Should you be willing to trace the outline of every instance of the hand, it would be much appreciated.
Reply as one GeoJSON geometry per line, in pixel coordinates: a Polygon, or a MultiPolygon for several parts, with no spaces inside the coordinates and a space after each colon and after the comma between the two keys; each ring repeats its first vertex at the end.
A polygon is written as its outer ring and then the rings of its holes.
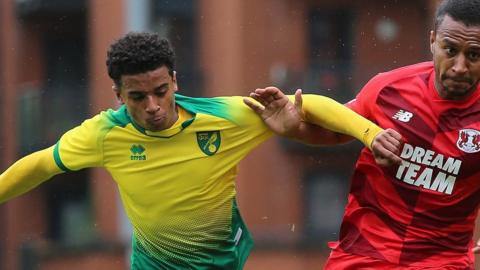
{"type": "Polygon", "coordinates": [[[480,254],[480,239],[478,239],[475,246],[473,248],[473,252],[476,254],[480,254]]]}
{"type": "Polygon", "coordinates": [[[378,134],[374,139],[372,143],[372,152],[374,156],[375,160],[377,164],[384,167],[394,165],[399,165],[402,163],[402,159],[399,156],[400,150],[402,143],[402,136],[396,131],[392,129],[386,129],[378,134]]]}
{"type": "Polygon", "coordinates": [[[249,96],[259,102],[257,103],[247,98],[244,99],[245,104],[247,105],[258,114],[269,128],[276,133],[283,136],[294,137],[299,128],[300,124],[303,119],[301,90],[299,88],[295,94],[295,101],[293,104],[282,91],[275,87],[269,87],[265,88],[259,88],[252,92],[249,96]]]}

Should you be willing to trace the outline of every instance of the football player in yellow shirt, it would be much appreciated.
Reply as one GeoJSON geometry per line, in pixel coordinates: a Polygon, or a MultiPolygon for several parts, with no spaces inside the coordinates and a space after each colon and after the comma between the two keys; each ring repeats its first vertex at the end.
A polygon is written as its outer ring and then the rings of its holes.
{"type": "MultiPolygon", "coordinates": [[[[130,33],[113,43],[107,54],[108,75],[113,79],[115,93],[123,105],[119,109],[102,112],[64,134],[55,145],[22,158],[0,175],[0,202],[4,202],[33,188],[57,174],[89,167],[103,167],[109,172],[118,186],[121,198],[129,219],[133,226],[133,251],[131,262],[131,269],[242,269],[253,243],[249,232],[242,220],[236,204],[235,180],[237,173],[237,165],[251,150],[274,134],[254,111],[244,104],[242,97],[192,98],[176,94],[178,87],[174,67],[175,54],[168,41],[150,33],[130,33]]],[[[314,123],[356,137],[369,147],[375,139],[386,137],[380,128],[332,100],[317,96],[314,101],[326,111],[322,117],[311,119],[314,123]]],[[[271,116],[274,121],[270,128],[279,134],[294,137],[289,131],[294,129],[289,125],[298,125],[298,119],[289,119],[292,110],[298,110],[290,102],[262,108],[258,113],[267,121],[271,116]]],[[[388,148],[379,148],[382,153],[389,154],[388,148]]]]}

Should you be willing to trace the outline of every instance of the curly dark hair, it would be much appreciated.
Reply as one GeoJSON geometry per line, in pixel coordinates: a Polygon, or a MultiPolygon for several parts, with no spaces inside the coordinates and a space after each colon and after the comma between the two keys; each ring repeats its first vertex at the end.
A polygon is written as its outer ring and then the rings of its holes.
{"type": "Polygon", "coordinates": [[[174,74],[175,62],[175,55],[174,50],[167,39],[160,37],[157,33],[137,32],[131,32],[114,42],[109,48],[107,52],[107,58],[106,62],[109,76],[113,80],[117,87],[121,87],[121,75],[134,75],[151,71],[163,66],[167,67],[171,76],[174,74]]]}
{"type": "Polygon", "coordinates": [[[436,30],[443,20],[446,14],[451,17],[451,18],[468,26],[476,26],[480,25],[480,0],[443,0],[437,10],[434,23],[434,30],[436,30]]]}

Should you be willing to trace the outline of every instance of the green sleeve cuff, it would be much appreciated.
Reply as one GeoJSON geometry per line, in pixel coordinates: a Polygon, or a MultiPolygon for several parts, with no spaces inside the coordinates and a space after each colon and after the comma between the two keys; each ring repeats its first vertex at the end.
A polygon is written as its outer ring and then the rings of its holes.
{"type": "Polygon", "coordinates": [[[62,161],[60,157],[59,150],[59,143],[61,142],[57,142],[55,145],[53,153],[55,162],[58,167],[62,170],[66,172],[70,172],[73,170],[68,169],[62,161]]]}

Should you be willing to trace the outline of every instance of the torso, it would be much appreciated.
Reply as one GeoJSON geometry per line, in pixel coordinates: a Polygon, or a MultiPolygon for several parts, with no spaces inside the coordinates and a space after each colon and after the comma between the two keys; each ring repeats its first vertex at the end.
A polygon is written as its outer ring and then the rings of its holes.
{"type": "Polygon", "coordinates": [[[383,259],[397,264],[427,266],[438,265],[453,260],[461,266],[471,264],[471,259],[467,255],[472,236],[480,195],[479,175],[480,167],[476,163],[480,158],[480,104],[478,100],[479,90],[465,101],[447,101],[440,98],[433,87],[434,73],[430,63],[426,63],[381,75],[385,83],[369,98],[375,98],[375,105],[367,111],[359,110],[382,127],[395,129],[402,135],[405,141],[401,154],[405,164],[392,168],[380,168],[376,165],[370,152],[365,149],[361,154],[353,177],[349,203],[347,207],[341,233],[340,246],[352,253],[383,259]]]}

